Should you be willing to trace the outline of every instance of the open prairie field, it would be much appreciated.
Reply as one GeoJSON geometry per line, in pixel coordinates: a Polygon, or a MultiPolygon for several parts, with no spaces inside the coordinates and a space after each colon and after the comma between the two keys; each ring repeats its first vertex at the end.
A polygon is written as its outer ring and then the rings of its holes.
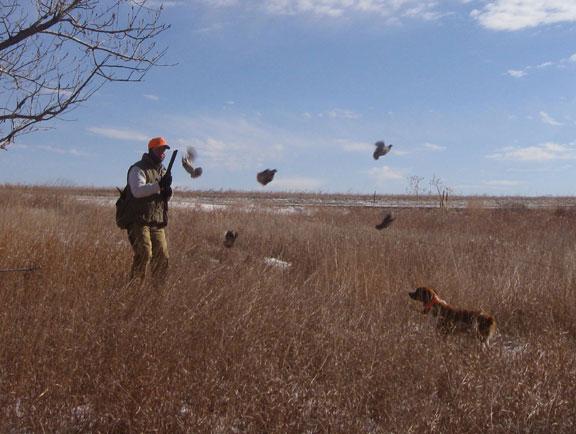
{"type": "Polygon", "coordinates": [[[303,204],[281,195],[255,195],[249,199],[237,193],[220,193],[210,206],[198,200],[188,207],[176,200],[196,196],[176,192],[169,223],[170,275],[162,290],[127,286],[131,252],[125,232],[115,227],[112,192],[5,186],[0,189],[0,268],[39,267],[35,272],[0,272],[0,432],[23,432],[358,433],[501,433],[508,432],[573,433],[576,429],[576,213],[568,205],[530,206],[530,200],[461,199],[461,207],[449,209],[401,206],[393,207],[394,223],[380,232],[373,227],[382,219],[382,204],[397,205],[400,198],[345,200],[322,207],[334,197],[306,196],[303,204]],[[442,337],[407,292],[420,285],[432,286],[452,305],[487,311],[497,319],[498,333],[487,349],[468,335],[442,337]],[[221,243],[226,229],[239,231],[235,247],[226,250],[221,243]]]}

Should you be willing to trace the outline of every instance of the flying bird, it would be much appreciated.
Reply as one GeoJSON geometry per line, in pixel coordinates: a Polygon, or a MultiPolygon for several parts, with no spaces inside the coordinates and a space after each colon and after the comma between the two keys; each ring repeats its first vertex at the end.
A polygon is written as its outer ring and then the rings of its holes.
{"type": "Polygon", "coordinates": [[[257,174],[257,181],[261,184],[265,186],[266,185],[272,181],[277,171],[276,169],[267,169],[262,171],[257,174]]]}
{"type": "Polygon", "coordinates": [[[225,232],[224,241],[224,246],[228,248],[231,248],[234,244],[235,241],[238,236],[238,234],[236,231],[228,230],[225,232]]]}
{"type": "Polygon", "coordinates": [[[387,213],[384,217],[381,223],[378,224],[374,227],[378,230],[381,230],[390,226],[393,221],[395,220],[390,213],[387,213]]]}
{"type": "Polygon", "coordinates": [[[373,157],[376,161],[377,160],[382,156],[386,155],[391,149],[393,145],[392,144],[386,145],[384,141],[378,141],[374,144],[376,148],[373,153],[373,157]]]}
{"type": "Polygon", "coordinates": [[[185,170],[190,174],[192,178],[197,178],[202,175],[202,167],[193,168],[192,164],[195,160],[197,156],[197,152],[192,146],[188,146],[185,154],[182,158],[182,165],[185,170]]]}

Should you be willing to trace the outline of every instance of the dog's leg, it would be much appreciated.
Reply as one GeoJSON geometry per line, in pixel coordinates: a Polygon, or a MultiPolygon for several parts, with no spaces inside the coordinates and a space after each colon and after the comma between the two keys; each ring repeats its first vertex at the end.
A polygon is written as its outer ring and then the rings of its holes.
{"type": "Polygon", "coordinates": [[[452,324],[448,321],[442,318],[437,319],[437,324],[436,329],[440,336],[442,336],[445,341],[447,339],[449,335],[453,333],[453,324],[452,324]]]}

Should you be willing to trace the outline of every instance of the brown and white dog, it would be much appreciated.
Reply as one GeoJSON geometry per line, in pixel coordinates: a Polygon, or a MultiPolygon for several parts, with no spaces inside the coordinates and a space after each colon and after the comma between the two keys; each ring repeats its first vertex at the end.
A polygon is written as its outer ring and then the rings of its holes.
{"type": "Polygon", "coordinates": [[[461,331],[474,333],[483,343],[488,343],[489,339],[494,335],[496,328],[496,321],[492,316],[480,311],[474,311],[455,308],[439,297],[437,292],[434,289],[426,287],[420,287],[409,293],[409,295],[412,299],[423,302],[424,306],[423,314],[432,313],[433,317],[437,317],[437,324],[438,330],[444,333],[451,333],[461,331]]]}

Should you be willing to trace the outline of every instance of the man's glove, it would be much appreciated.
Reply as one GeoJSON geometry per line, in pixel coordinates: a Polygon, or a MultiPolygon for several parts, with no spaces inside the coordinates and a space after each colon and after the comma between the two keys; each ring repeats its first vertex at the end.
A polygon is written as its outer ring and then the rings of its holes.
{"type": "Polygon", "coordinates": [[[162,191],[166,190],[170,188],[172,183],[172,178],[171,174],[166,174],[160,179],[159,184],[161,191],[162,191]]]}
{"type": "Polygon", "coordinates": [[[173,193],[173,192],[170,186],[165,189],[161,190],[160,194],[164,200],[169,200],[171,197],[173,193]]]}

